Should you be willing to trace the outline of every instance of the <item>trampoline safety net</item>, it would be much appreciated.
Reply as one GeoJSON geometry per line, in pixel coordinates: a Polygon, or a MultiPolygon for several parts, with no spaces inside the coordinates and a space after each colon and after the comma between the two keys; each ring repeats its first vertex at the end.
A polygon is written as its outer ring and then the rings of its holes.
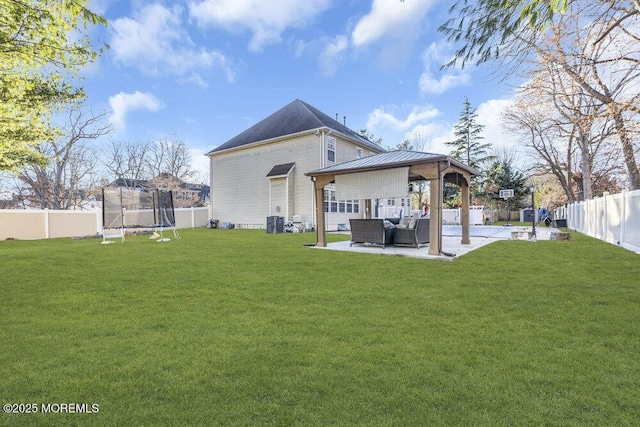
{"type": "Polygon", "coordinates": [[[141,190],[122,188],[102,189],[103,202],[103,228],[107,229],[122,228],[142,228],[175,227],[175,219],[172,192],[155,189],[141,190]]]}

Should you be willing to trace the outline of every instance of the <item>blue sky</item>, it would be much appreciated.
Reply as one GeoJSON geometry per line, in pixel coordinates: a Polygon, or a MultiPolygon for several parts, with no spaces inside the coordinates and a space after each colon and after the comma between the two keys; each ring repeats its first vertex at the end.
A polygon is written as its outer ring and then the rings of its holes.
{"type": "Polygon", "coordinates": [[[83,85],[87,89],[89,106],[107,111],[115,130],[109,139],[132,142],[161,138],[174,132],[190,147],[195,167],[204,173],[208,170],[206,153],[297,98],[304,100],[332,117],[336,115],[354,130],[365,129],[383,140],[383,146],[395,146],[407,138],[423,143],[423,151],[443,153],[449,152],[442,142],[449,140],[466,95],[477,110],[479,122],[485,125],[485,139],[497,146],[509,145],[509,138],[500,132],[499,112],[511,96],[512,88],[492,76],[492,65],[477,68],[440,70],[440,66],[450,58],[454,48],[436,30],[446,20],[450,2],[438,0],[233,0],[144,1],[91,0],[90,8],[108,18],[109,27],[92,29],[92,38],[109,44],[111,48],[94,64],[85,70],[83,85]]]}

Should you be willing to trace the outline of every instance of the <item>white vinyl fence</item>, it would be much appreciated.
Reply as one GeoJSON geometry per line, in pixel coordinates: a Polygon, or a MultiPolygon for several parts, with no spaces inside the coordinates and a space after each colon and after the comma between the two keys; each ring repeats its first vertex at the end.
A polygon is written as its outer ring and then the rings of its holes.
{"type": "Polygon", "coordinates": [[[622,247],[629,250],[640,253],[640,190],[634,190],[612,195],[606,195],[602,197],[567,205],[554,211],[554,219],[566,218],[568,228],[622,247]]]}
{"type": "MultiPolygon", "coordinates": [[[[0,210],[0,240],[12,239],[25,240],[32,240],[53,238],[94,236],[102,234],[102,211],[74,211],[46,210],[0,210]]],[[[192,228],[206,226],[209,221],[209,207],[199,208],[175,208],[176,228],[192,228]]]]}

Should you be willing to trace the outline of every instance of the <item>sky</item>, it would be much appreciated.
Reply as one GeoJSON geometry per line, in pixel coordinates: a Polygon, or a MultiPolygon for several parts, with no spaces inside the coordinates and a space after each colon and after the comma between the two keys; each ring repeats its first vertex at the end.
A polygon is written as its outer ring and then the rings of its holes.
{"type": "Polygon", "coordinates": [[[420,151],[447,154],[450,150],[443,142],[453,140],[453,127],[458,121],[465,97],[477,108],[478,122],[485,125],[484,140],[498,147],[508,146],[513,138],[502,133],[499,118],[501,109],[508,105],[514,89],[494,75],[493,64],[479,67],[441,70],[441,65],[449,61],[455,49],[436,29],[447,20],[448,0],[228,0],[144,1],[90,0],[89,8],[107,18],[109,26],[92,28],[90,34],[95,46],[106,42],[110,47],[96,62],[84,70],[82,84],[88,94],[87,103],[94,110],[105,110],[114,129],[108,139],[125,142],[155,140],[174,134],[190,148],[194,167],[204,177],[208,176],[208,159],[205,154],[296,99],[301,99],[357,131],[362,129],[382,140],[383,147],[394,147],[407,139],[418,142],[420,151]]]}

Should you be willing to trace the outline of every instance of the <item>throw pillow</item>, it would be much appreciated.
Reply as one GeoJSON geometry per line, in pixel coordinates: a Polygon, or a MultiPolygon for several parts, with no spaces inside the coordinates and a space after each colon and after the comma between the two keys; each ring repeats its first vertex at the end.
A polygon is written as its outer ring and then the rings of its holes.
{"type": "Polygon", "coordinates": [[[398,228],[408,228],[410,223],[411,219],[406,217],[403,217],[398,225],[398,228]]]}

